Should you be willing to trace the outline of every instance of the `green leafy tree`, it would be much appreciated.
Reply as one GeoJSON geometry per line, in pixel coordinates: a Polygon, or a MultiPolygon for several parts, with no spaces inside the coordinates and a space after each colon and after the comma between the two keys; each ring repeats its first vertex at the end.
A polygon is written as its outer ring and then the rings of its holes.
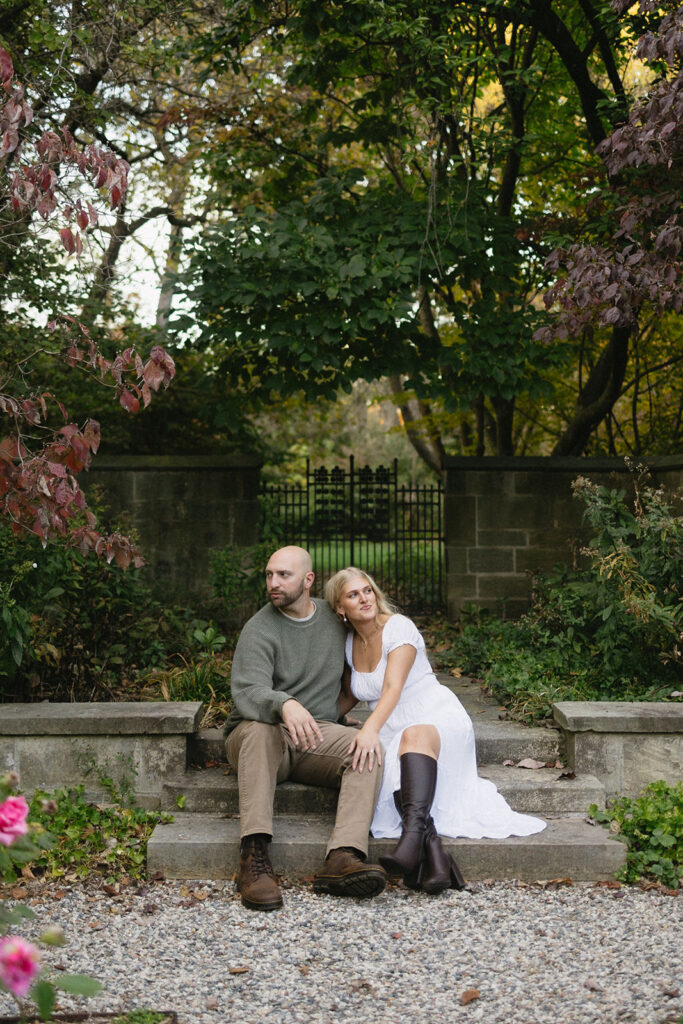
{"type": "MultiPolygon", "coordinates": [[[[548,417],[558,453],[582,452],[621,394],[632,335],[615,324],[586,340],[581,329],[549,325],[539,297],[563,262],[560,253],[545,263],[554,245],[577,235],[607,239],[619,214],[607,150],[639,145],[637,137],[611,134],[637,108],[624,83],[635,37],[658,22],[654,14],[627,14],[585,2],[565,5],[561,13],[542,2],[470,4],[365,1],[343,5],[300,0],[285,10],[276,5],[238,5],[201,56],[213,75],[235,66],[250,86],[241,105],[228,114],[224,141],[213,151],[214,175],[230,192],[231,212],[205,235],[196,255],[188,291],[196,316],[179,321],[182,329],[193,326],[198,345],[217,358],[235,386],[258,398],[287,389],[315,398],[366,377],[393,376],[395,387],[468,414],[470,449],[512,454],[523,435],[517,410],[551,403],[568,379],[577,396],[565,422],[548,417]]],[[[438,470],[443,449],[433,430],[425,455],[438,470]]],[[[568,294],[559,283],[551,294],[551,308],[568,294]]]]}

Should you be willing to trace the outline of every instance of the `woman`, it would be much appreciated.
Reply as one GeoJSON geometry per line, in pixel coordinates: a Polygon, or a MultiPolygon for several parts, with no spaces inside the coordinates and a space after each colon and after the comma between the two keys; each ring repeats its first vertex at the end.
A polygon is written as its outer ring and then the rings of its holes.
{"type": "Polygon", "coordinates": [[[396,612],[369,574],[352,566],[336,573],[326,584],[325,597],[349,629],[346,644],[347,670],[340,700],[340,715],[351,709],[360,700],[368,701],[372,711],[349,749],[354,752],[353,768],[360,771],[382,761],[382,747],[385,751],[383,783],[370,830],[375,838],[401,837],[391,855],[378,858],[390,875],[402,877],[407,885],[434,894],[449,888],[463,888],[464,880],[455,862],[444,850],[438,835],[475,838],[533,834],[545,828],[543,820],[513,812],[491,782],[478,778],[472,722],[457,697],[437,681],[427,657],[423,638],[411,620],[396,612]]]}

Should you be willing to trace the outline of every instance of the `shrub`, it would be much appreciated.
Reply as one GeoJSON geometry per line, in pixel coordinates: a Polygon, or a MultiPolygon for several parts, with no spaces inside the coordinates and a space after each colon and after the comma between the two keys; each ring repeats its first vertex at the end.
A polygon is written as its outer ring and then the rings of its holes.
{"type": "Polygon", "coordinates": [[[157,822],[173,820],[167,814],[143,809],[110,779],[101,776],[99,782],[108,791],[107,803],[96,803],[85,799],[83,785],[50,793],[36,790],[30,803],[31,817],[36,824],[48,827],[56,840],[53,848],[40,852],[32,866],[52,878],[70,874],[80,877],[99,876],[110,883],[123,875],[137,879],[145,873],[147,841],[157,822]]]}
{"type": "Polygon", "coordinates": [[[683,882],[683,782],[670,787],[665,781],[657,781],[648,785],[640,796],[635,799],[621,797],[612,801],[605,811],[592,804],[589,814],[625,842],[628,847],[626,863],[616,875],[620,880],[631,883],[644,879],[653,879],[672,889],[678,889],[683,882]]]}
{"type": "Polygon", "coordinates": [[[266,600],[264,569],[267,562],[274,549],[273,541],[268,541],[245,548],[229,545],[211,554],[210,561],[210,581],[217,596],[221,601],[227,620],[233,628],[239,628],[266,600]]]}
{"type": "Polygon", "coordinates": [[[463,627],[447,656],[469,674],[484,676],[497,698],[506,703],[513,715],[529,720],[549,715],[553,701],[565,699],[662,699],[680,688],[683,608],[679,567],[683,553],[683,517],[674,515],[661,492],[637,485],[633,510],[626,505],[623,491],[609,490],[580,477],[573,485],[575,495],[585,502],[585,517],[595,532],[584,552],[589,564],[577,570],[559,566],[550,574],[536,576],[531,610],[515,623],[481,615],[463,627]]]}
{"type": "Polygon", "coordinates": [[[53,541],[44,550],[36,537],[16,538],[6,526],[0,526],[0,579],[8,581],[0,585],[0,615],[3,625],[0,642],[0,701],[45,699],[62,700],[121,699],[127,683],[149,668],[163,664],[171,654],[189,654],[193,645],[187,631],[198,624],[186,610],[164,606],[154,597],[140,570],[109,564],[91,555],[85,556],[67,542],[53,541]]]}

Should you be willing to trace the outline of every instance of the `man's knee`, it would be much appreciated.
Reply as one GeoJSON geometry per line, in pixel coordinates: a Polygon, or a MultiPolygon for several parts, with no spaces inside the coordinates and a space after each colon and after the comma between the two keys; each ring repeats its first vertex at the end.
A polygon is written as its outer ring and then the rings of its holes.
{"type": "Polygon", "coordinates": [[[281,754],[283,749],[283,741],[279,724],[272,724],[255,721],[242,721],[226,739],[226,748],[228,759],[233,768],[237,769],[240,761],[246,758],[250,759],[275,753],[281,754]]]}

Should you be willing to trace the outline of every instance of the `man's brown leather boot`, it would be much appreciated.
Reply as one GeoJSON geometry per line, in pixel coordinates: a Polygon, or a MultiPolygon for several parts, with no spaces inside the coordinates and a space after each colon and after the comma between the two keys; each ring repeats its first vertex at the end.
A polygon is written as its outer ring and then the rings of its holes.
{"type": "Polygon", "coordinates": [[[240,869],[236,884],[241,896],[241,902],[248,910],[271,911],[282,908],[283,902],[268,855],[266,839],[260,836],[247,836],[242,840],[240,869]]]}
{"type": "Polygon", "coordinates": [[[365,863],[354,849],[341,847],[330,852],[320,871],[314,876],[313,887],[314,892],[340,896],[351,896],[359,898],[368,898],[379,894],[385,888],[387,877],[384,871],[379,865],[365,863]]]}

